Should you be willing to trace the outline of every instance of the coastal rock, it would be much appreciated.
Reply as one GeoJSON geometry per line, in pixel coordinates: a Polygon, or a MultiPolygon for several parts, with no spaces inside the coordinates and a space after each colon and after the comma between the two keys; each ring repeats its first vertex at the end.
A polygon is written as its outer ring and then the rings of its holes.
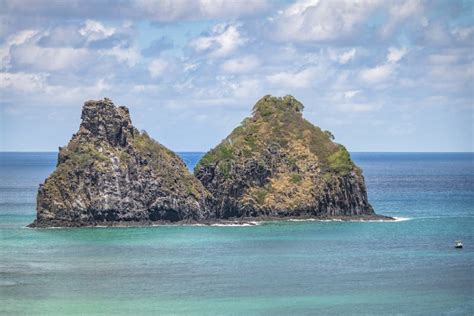
{"type": "Polygon", "coordinates": [[[333,135],[313,125],[302,117],[303,105],[292,96],[279,97],[265,96],[257,102],[253,109],[253,115],[248,118],[217,146],[205,155],[196,166],[195,175],[213,196],[213,203],[215,216],[222,219],[256,217],[268,217],[273,218],[296,217],[339,218],[354,217],[378,218],[369,202],[362,172],[353,162],[344,146],[333,142],[333,135]]]}
{"type": "Polygon", "coordinates": [[[82,112],[82,122],[78,131],[72,138],[66,147],[60,148],[56,169],[39,188],[37,198],[37,217],[31,227],[112,225],[118,223],[137,223],[189,221],[198,221],[211,217],[207,202],[210,194],[197,179],[190,173],[180,157],[152,139],[144,132],[139,132],[132,124],[128,109],[122,106],[117,107],[108,99],[97,101],[89,101],[85,103],[82,112]]]}

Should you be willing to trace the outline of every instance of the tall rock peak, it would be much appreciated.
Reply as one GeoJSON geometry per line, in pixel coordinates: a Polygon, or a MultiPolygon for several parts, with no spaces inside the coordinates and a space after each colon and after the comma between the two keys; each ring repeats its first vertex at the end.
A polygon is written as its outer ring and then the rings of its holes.
{"type": "Polygon", "coordinates": [[[82,119],[78,135],[84,137],[88,137],[109,142],[113,146],[125,146],[127,139],[132,137],[139,132],[133,127],[130,117],[128,108],[121,106],[116,107],[110,99],[106,98],[103,100],[93,101],[93,100],[85,102],[82,111],[81,119],[82,119]]]}
{"type": "Polygon", "coordinates": [[[302,112],[304,108],[303,104],[291,95],[287,95],[283,97],[275,97],[270,95],[266,95],[258,101],[253,108],[254,115],[259,115],[264,116],[269,115],[275,113],[298,113],[302,112]]]}
{"type": "Polygon", "coordinates": [[[88,101],[83,105],[82,120],[79,130],[65,147],[60,148],[57,167],[39,188],[37,198],[37,217],[32,226],[37,227],[60,226],[80,226],[134,224],[144,224],[154,222],[198,221],[211,217],[207,202],[209,194],[199,181],[190,173],[182,159],[173,152],[149,137],[145,132],[141,133],[133,127],[127,107],[116,107],[111,100],[88,101]]]}

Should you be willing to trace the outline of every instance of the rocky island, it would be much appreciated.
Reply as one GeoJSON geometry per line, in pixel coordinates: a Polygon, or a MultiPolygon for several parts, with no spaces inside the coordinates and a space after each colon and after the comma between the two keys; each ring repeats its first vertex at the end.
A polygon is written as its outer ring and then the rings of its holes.
{"type": "Polygon", "coordinates": [[[341,145],[334,143],[332,134],[313,125],[302,117],[303,105],[291,96],[282,97],[264,96],[254,107],[252,117],[248,118],[216,147],[210,151],[197,163],[193,176],[178,155],[152,139],[144,132],[139,132],[132,124],[128,109],[122,106],[116,106],[108,99],[85,102],[82,112],[80,129],[65,147],[59,149],[57,167],[39,188],[37,198],[37,218],[29,227],[65,227],[111,225],[143,225],[167,223],[186,223],[243,222],[257,220],[298,218],[387,219],[391,218],[375,214],[369,202],[361,170],[353,163],[347,150],[341,145]]]}
{"type": "Polygon", "coordinates": [[[348,152],[344,146],[333,142],[334,137],[329,131],[323,131],[306,120],[302,117],[303,105],[292,96],[279,97],[265,96],[257,102],[253,109],[253,117],[246,118],[239,127],[235,128],[219,145],[207,153],[196,166],[195,175],[211,193],[214,199],[213,208],[217,218],[295,218],[388,219],[387,217],[376,215],[368,200],[362,171],[353,163],[348,152]]]}
{"type": "Polygon", "coordinates": [[[89,101],[85,103],[82,112],[82,120],[79,130],[65,147],[59,149],[58,160],[56,169],[39,188],[37,198],[37,218],[31,226],[36,227],[59,226],[84,226],[107,225],[118,223],[137,225],[153,222],[199,221],[209,218],[211,214],[206,201],[211,196],[203,186],[189,171],[180,157],[152,139],[144,132],[140,133],[132,124],[127,107],[116,107],[109,98],[99,101],[89,101]]]}

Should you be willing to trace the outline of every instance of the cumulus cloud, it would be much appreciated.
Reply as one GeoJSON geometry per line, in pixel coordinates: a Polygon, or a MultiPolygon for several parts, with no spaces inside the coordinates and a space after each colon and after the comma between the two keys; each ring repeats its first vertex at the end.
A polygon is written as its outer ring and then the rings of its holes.
{"type": "Polygon", "coordinates": [[[152,78],[156,78],[162,76],[167,68],[169,64],[168,63],[166,60],[159,58],[151,61],[148,67],[148,70],[152,78]]]}
{"type": "Polygon", "coordinates": [[[112,27],[107,27],[105,26],[101,23],[97,21],[91,20],[86,20],[84,25],[80,30],[79,28],[79,33],[83,36],[87,38],[88,41],[95,41],[104,39],[109,37],[113,35],[116,31],[116,29],[112,27]]]}
{"type": "Polygon", "coordinates": [[[111,57],[120,63],[124,63],[130,67],[134,66],[140,61],[140,54],[136,46],[132,45],[127,37],[128,26],[116,27],[109,27],[97,21],[89,20],[75,24],[69,23],[63,27],[59,25],[52,28],[19,31],[9,36],[0,47],[0,56],[2,69],[14,69],[27,72],[42,71],[52,72],[59,71],[77,71],[91,68],[99,63],[105,66],[103,57],[111,57]]]}
{"type": "Polygon", "coordinates": [[[12,73],[4,72],[0,74],[0,89],[4,90],[8,89],[12,89],[21,92],[35,92],[43,90],[46,84],[46,75],[44,74],[18,73],[12,73]]]}
{"type": "Polygon", "coordinates": [[[298,0],[274,16],[270,18],[271,23],[270,32],[278,41],[321,41],[325,42],[341,40],[356,42],[364,41],[370,43],[367,39],[376,36],[386,38],[397,30],[398,26],[411,18],[416,19],[418,23],[423,23],[419,16],[424,8],[422,0],[385,1],[371,0],[340,0],[336,1],[324,0],[298,0]],[[368,27],[368,21],[375,15],[384,16],[382,24],[378,29],[378,35],[372,27],[368,27]]]}
{"type": "Polygon", "coordinates": [[[123,62],[124,62],[130,67],[134,66],[139,62],[140,58],[140,54],[137,48],[133,47],[123,48],[119,46],[116,46],[112,48],[107,50],[103,50],[101,53],[105,56],[111,56],[115,57],[118,61],[123,62]]]}
{"type": "Polygon", "coordinates": [[[402,59],[406,54],[408,51],[408,49],[404,48],[400,48],[390,47],[389,50],[387,57],[387,61],[390,63],[396,63],[402,59]]]}
{"type": "MultiPolygon", "coordinates": [[[[385,37],[391,34],[396,28],[399,24],[403,22],[407,19],[414,16],[419,17],[421,12],[423,11],[423,4],[422,0],[405,0],[403,1],[399,1],[387,2],[388,7],[389,20],[380,30],[381,35],[385,37]]],[[[419,19],[423,23],[425,23],[423,19],[419,19]]]]}
{"type": "Polygon", "coordinates": [[[103,98],[104,97],[103,93],[112,89],[112,85],[106,82],[106,81],[103,77],[92,84],[86,84],[72,87],[68,85],[49,85],[45,87],[45,91],[46,95],[50,98],[54,96],[55,103],[59,105],[62,102],[69,104],[74,104],[74,102],[80,102],[83,100],[103,98]]]}
{"type": "Polygon", "coordinates": [[[234,1],[212,0],[162,0],[158,1],[150,0],[93,1],[75,0],[64,1],[56,0],[2,0],[2,10],[16,16],[27,17],[31,16],[57,20],[76,18],[89,19],[93,18],[116,19],[148,19],[154,21],[161,22],[184,21],[206,19],[235,18],[254,15],[263,11],[270,7],[266,0],[244,0],[234,1]]]}
{"type": "Polygon", "coordinates": [[[345,99],[350,99],[354,97],[358,94],[361,93],[361,90],[349,90],[351,91],[347,91],[343,93],[345,99]]]}
{"type": "Polygon", "coordinates": [[[234,98],[243,99],[252,99],[259,98],[262,93],[262,89],[261,82],[256,79],[245,79],[237,81],[235,80],[225,82],[224,84],[230,91],[230,96],[234,98]]]}
{"type": "Polygon", "coordinates": [[[394,70],[394,69],[393,65],[389,64],[385,64],[377,66],[376,66],[372,68],[368,68],[361,70],[359,77],[364,81],[370,83],[379,83],[384,81],[388,79],[392,74],[394,70]]]}
{"type": "Polygon", "coordinates": [[[28,41],[36,35],[39,32],[35,30],[24,30],[17,33],[10,35],[0,47],[0,58],[1,64],[0,62],[1,69],[8,68],[10,67],[11,57],[10,51],[12,47],[26,43],[28,41]]]}
{"type": "Polygon", "coordinates": [[[132,6],[141,17],[145,16],[156,21],[166,22],[180,20],[195,20],[199,19],[232,18],[254,14],[262,11],[268,7],[267,1],[263,0],[246,0],[234,1],[212,0],[200,0],[196,1],[178,0],[167,0],[158,2],[151,0],[136,0],[132,2],[132,6]]]}
{"type": "Polygon", "coordinates": [[[252,55],[247,55],[241,57],[230,59],[224,62],[221,66],[222,71],[227,73],[231,73],[238,74],[247,73],[255,69],[260,64],[260,60],[256,57],[252,55]]]}
{"type": "Polygon", "coordinates": [[[12,62],[22,67],[28,67],[29,69],[41,71],[55,71],[82,67],[82,63],[88,58],[89,53],[86,49],[80,48],[47,48],[34,45],[25,45],[21,46],[18,46],[11,49],[11,58],[12,62]]]}
{"type": "Polygon", "coordinates": [[[305,88],[309,87],[312,83],[317,74],[316,68],[308,68],[297,72],[281,72],[267,76],[267,81],[275,85],[278,85],[283,87],[292,88],[305,88]]]}
{"type": "Polygon", "coordinates": [[[349,50],[341,53],[339,54],[334,51],[335,50],[330,49],[329,51],[329,55],[331,59],[341,64],[345,64],[354,59],[357,51],[355,48],[353,48],[349,50]]]}
{"type": "Polygon", "coordinates": [[[360,79],[368,83],[379,83],[383,82],[387,80],[392,76],[396,69],[398,62],[407,54],[408,50],[407,48],[403,48],[389,47],[388,52],[386,58],[386,63],[370,68],[365,68],[360,71],[359,76],[360,79]]]}
{"type": "Polygon", "coordinates": [[[209,57],[214,58],[225,57],[247,42],[247,39],[240,34],[238,25],[217,24],[213,27],[208,35],[201,36],[191,41],[190,45],[196,52],[207,53],[209,57]]]}
{"type": "Polygon", "coordinates": [[[350,35],[365,21],[370,13],[379,5],[380,1],[366,0],[355,1],[349,0],[334,1],[314,0],[300,0],[286,8],[278,15],[272,19],[273,24],[276,28],[275,34],[278,39],[283,40],[312,41],[326,41],[350,35]]]}

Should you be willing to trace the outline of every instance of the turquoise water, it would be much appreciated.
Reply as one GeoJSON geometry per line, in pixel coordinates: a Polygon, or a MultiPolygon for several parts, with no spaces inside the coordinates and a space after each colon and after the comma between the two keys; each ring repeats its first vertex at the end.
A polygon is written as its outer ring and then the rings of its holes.
{"type": "MultiPolygon", "coordinates": [[[[371,202],[378,213],[409,219],[397,222],[277,222],[238,227],[178,226],[127,228],[31,229],[25,228],[35,217],[35,197],[37,186],[55,167],[56,153],[0,153],[0,313],[57,315],[72,314],[212,314],[247,315],[364,314],[474,314],[474,154],[353,153],[353,158],[364,170],[371,202]],[[463,239],[465,248],[461,250],[453,249],[455,239],[463,239]]],[[[181,153],[190,169],[202,154],[198,153],[181,153]]]]}

